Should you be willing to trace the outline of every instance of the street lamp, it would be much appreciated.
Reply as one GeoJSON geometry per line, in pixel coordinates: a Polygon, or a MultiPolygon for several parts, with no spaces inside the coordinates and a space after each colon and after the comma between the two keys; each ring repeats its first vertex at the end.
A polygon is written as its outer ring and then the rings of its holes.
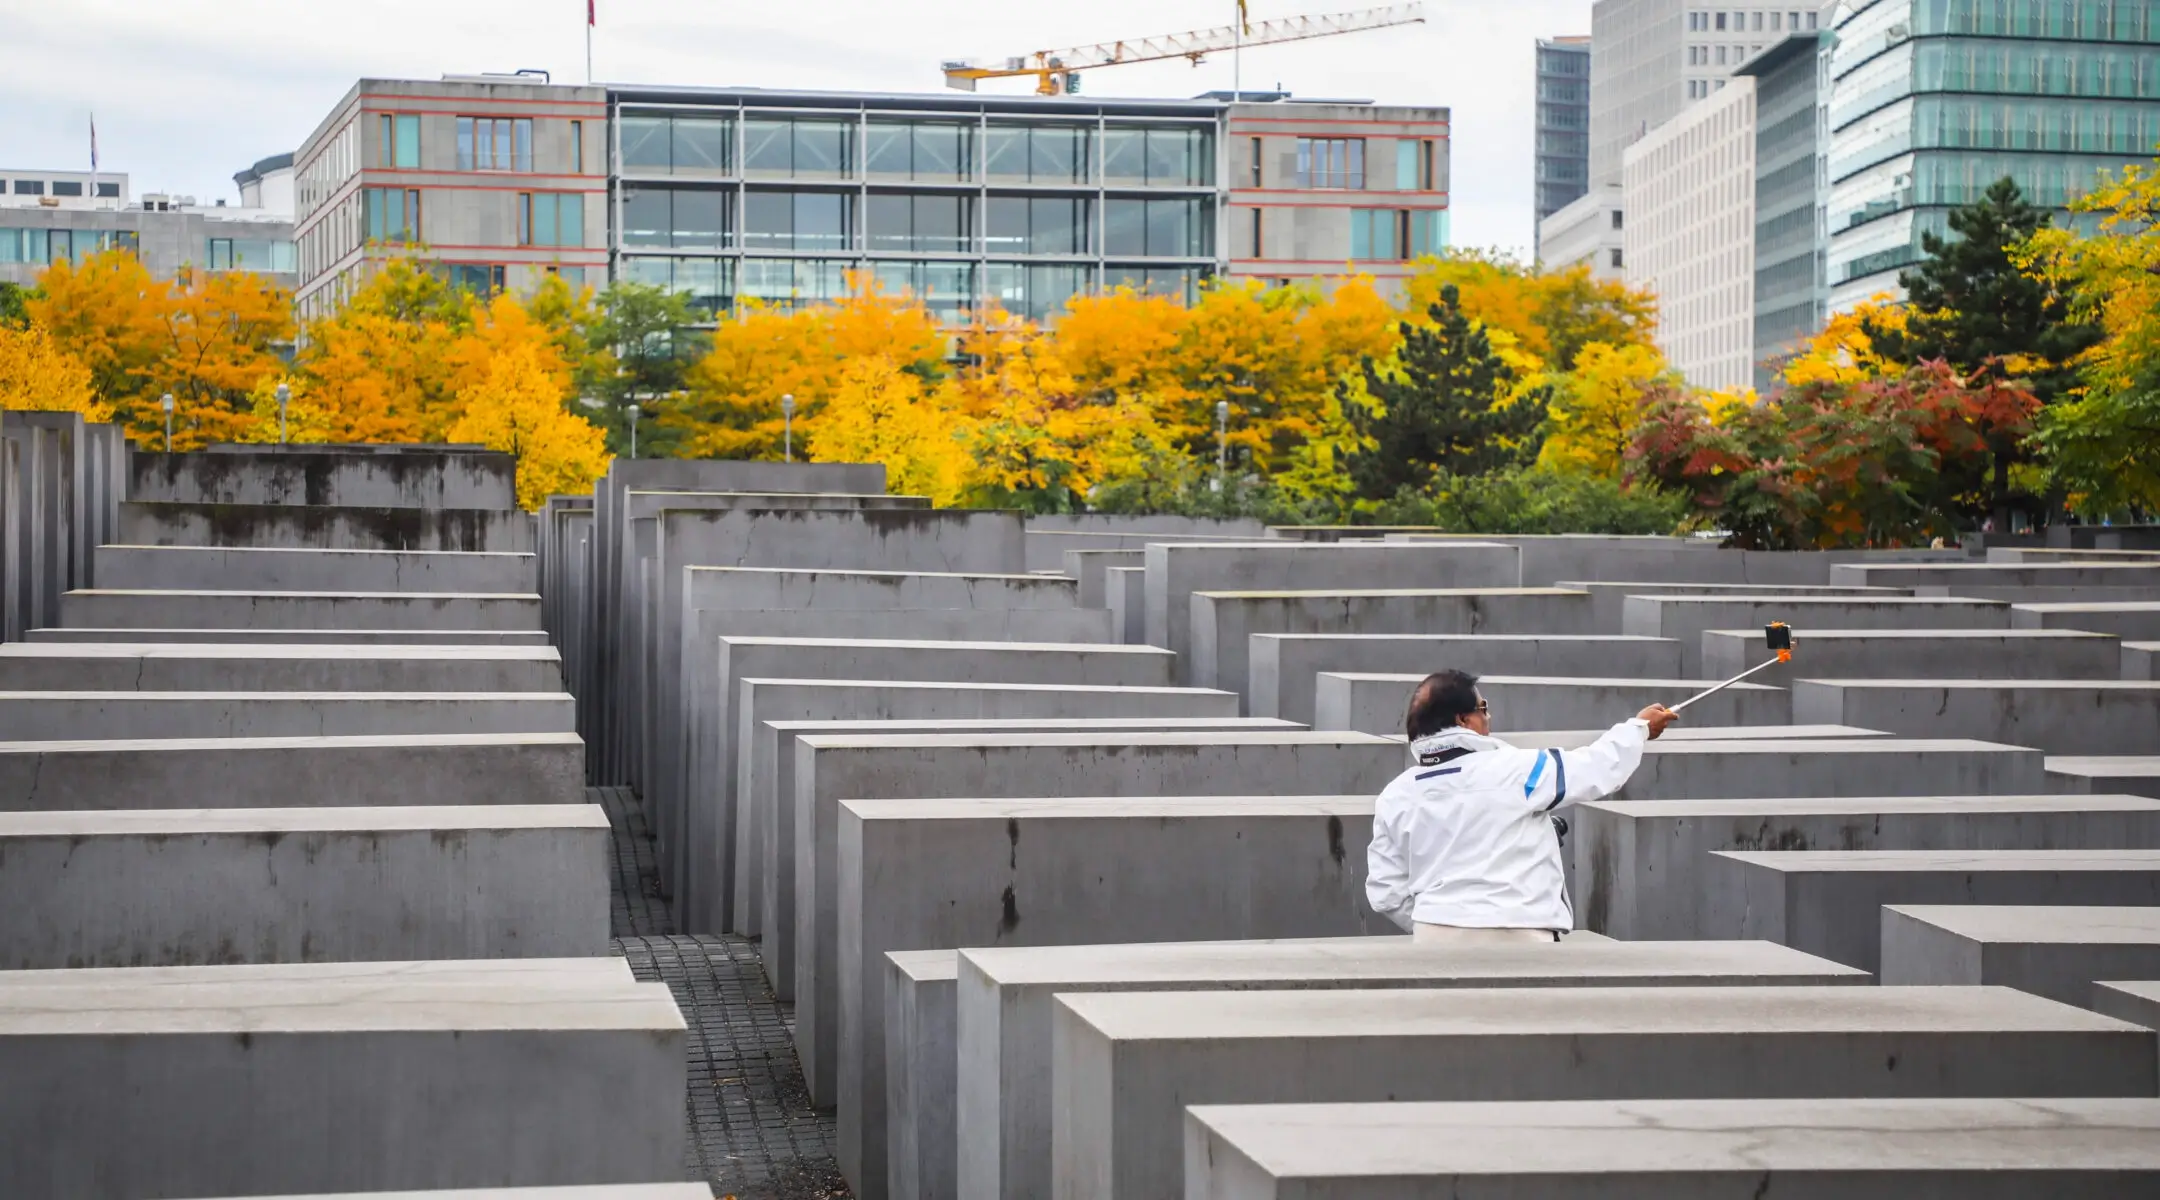
{"type": "Polygon", "coordinates": [[[792,416],[795,410],[795,401],[792,394],[784,394],[781,399],[781,405],[784,421],[784,461],[792,463],[792,416]]]}
{"type": "Polygon", "coordinates": [[[1228,401],[1217,401],[1216,410],[1218,445],[1218,468],[1213,490],[1220,494],[1225,487],[1227,426],[1230,408],[1228,401]]]}
{"type": "Polygon", "coordinates": [[[637,438],[638,424],[641,413],[641,407],[637,404],[633,403],[627,406],[627,414],[630,424],[630,457],[634,460],[637,456],[637,438]]]}
{"type": "Polygon", "coordinates": [[[275,394],[279,409],[280,427],[280,445],[287,444],[287,409],[291,392],[289,385],[283,381],[276,386],[275,394]]]}
{"type": "Polygon", "coordinates": [[[175,404],[173,394],[167,393],[162,396],[160,405],[164,415],[164,448],[166,453],[170,453],[172,449],[172,433],[173,415],[175,404]]]}

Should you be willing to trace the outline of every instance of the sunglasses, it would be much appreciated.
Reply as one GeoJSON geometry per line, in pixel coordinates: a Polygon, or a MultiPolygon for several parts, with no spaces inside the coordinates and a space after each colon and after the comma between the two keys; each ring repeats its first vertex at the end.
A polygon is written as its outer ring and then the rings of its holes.
{"type": "Polygon", "coordinates": [[[1481,715],[1490,715],[1491,711],[1489,701],[1481,699],[1478,703],[1475,711],[1481,715]]]}

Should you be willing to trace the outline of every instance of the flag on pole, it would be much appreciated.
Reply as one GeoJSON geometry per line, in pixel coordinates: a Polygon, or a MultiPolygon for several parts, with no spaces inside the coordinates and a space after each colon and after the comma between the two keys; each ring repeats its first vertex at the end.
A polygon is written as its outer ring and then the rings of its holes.
{"type": "Polygon", "coordinates": [[[588,0],[588,27],[596,26],[596,0],[588,0]]]}
{"type": "Polygon", "coordinates": [[[90,115],[89,127],[90,131],[90,165],[93,175],[98,169],[98,156],[97,135],[93,111],[90,115]]]}

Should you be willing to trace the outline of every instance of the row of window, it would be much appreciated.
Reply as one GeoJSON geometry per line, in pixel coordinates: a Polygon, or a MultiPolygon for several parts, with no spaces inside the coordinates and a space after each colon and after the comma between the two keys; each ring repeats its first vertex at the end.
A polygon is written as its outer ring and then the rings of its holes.
{"type": "MultiPolygon", "coordinates": [[[[585,196],[581,193],[529,192],[515,195],[518,246],[579,248],[586,244],[585,196]]],[[[395,243],[424,241],[422,219],[422,190],[414,188],[367,188],[360,190],[362,241],[395,243]]]]}
{"type": "Polygon", "coordinates": [[[874,194],[860,200],[853,193],[750,191],[743,194],[739,235],[734,191],[678,188],[628,187],[623,196],[623,240],[626,249],[731,250],[738,235],[746,248],[824,251],[856,249],[902,253],[1083,254],[1160,257],[1206,257],[1212,254],[1213,203],[1201,197],[1094,199],[1090,197],[927,194],[874,194]]]}
{"type": "Polygon", "coordinates": [[[999,262],[874,261],[865,263],[850,259],[742,259],[639,256],[623,259],[623,278],[685,294],[693,306],[714,317],[732,311],[739,300],[754,300],[769,306],[786,307],[835,301],[848,294],[847,273],[866,269],[885,290],[917,296],[940,320],[956,323],[987,303],[1038,321],[1056,315],[1074,296],[1123,287],[1191,302],[1208,268],[1112,264],[1098,271],[1093,264],[1038,264],[999,262]]]}
{"type": "Polygon", "coordinates": [[[1830,177],[1839,180],[1866,166],[1915,149],[1955,148],[2146,156],[2160,141],[2160,106],[2145,104],[2110,104],[2055,100],[2014,100],[1964,96],[1924,96],[1880,114],[1859,137],[1840,140],[1839,154],[1830,161],[1830,177]]]}
{"type": "Polygon", "coordinates": [[[1723,89],[1726,85],[1726,79],[1693,79],[1685,82],[1688,99],[1699,99],[1706,98],[1715,91],[1723,89]]]}
{"type": "MultiPolygon", "coordinates": [[[[7,185],[13,194],[20,196],[48,196],[67,198],[81,198],[90,195],[89,185],[83,180],[54,180],[15,178],[7,185]]],[[[116,181],[99,181],[95,183],[95,198],[119,198],[121,185],[116,181]]]]}
{"type": "Polygon", "coordinates": [[[1718,45],[1692,45],[1687,47],[1689,66],[1736,66],[1745,63],[1765,48],[1760,44],[1747,46],[1718,44],[1718,45]]]}
{"type": "Polygon", "coordinates": [[[1720,10],[1689,12],[1687,28],[1689,32],[1751,31],[1756,32],[1796,32],[1818,29],[1819,16],[1816,11],[1800,10],[1720,10]]]}
{"type": "MultiPolygon", "coordinates": [[[[139,253],[139,234],[126,230],[78,230],[27,228],[0,228],[0,264],[66,261],[78,264],[91,255],[114,248],[139,253]]],[[[213,237],[206,239],[206,263],[210,270],[239,270],[290,273],[296,269],[294,242],[289,240],[213,237]]]]}
{"type": "MultiPolygon", "coordinates": [[[[532,173],[535,169],[535,119],[527,117],[457,116],[454,120],[456,151],[455,168],[459,171],[532,173]]],[[[414,170],[426,168],[422,144],[423,116],[406,113],[382,113],[377,115],[377,167],[414,170]]],[[[569,160],[561,165],[569,174],[585,173],[584,121],[568,121],[569,160]]]]}

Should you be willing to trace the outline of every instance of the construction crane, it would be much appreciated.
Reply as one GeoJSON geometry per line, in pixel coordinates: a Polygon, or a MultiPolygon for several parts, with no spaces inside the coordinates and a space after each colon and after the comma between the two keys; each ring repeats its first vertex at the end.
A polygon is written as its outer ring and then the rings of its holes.
{"type": "Polygon", "coordinates": [[[1256,46],[1308,40],[1423,22],[1422,4],[1409,3],[1349,12],[1291,17],[1133,40],[1115,41],[1009,58],[994,67],[977,60],[946,61],[942,66],[948,88],[974,91],[979,80],[1031,76],[1037,77],[1036,93],[1046,96],[1078,91],[1078,73],[1084,69],[1184,58],[1198,66],[1208,54],[1256,46]]]}

